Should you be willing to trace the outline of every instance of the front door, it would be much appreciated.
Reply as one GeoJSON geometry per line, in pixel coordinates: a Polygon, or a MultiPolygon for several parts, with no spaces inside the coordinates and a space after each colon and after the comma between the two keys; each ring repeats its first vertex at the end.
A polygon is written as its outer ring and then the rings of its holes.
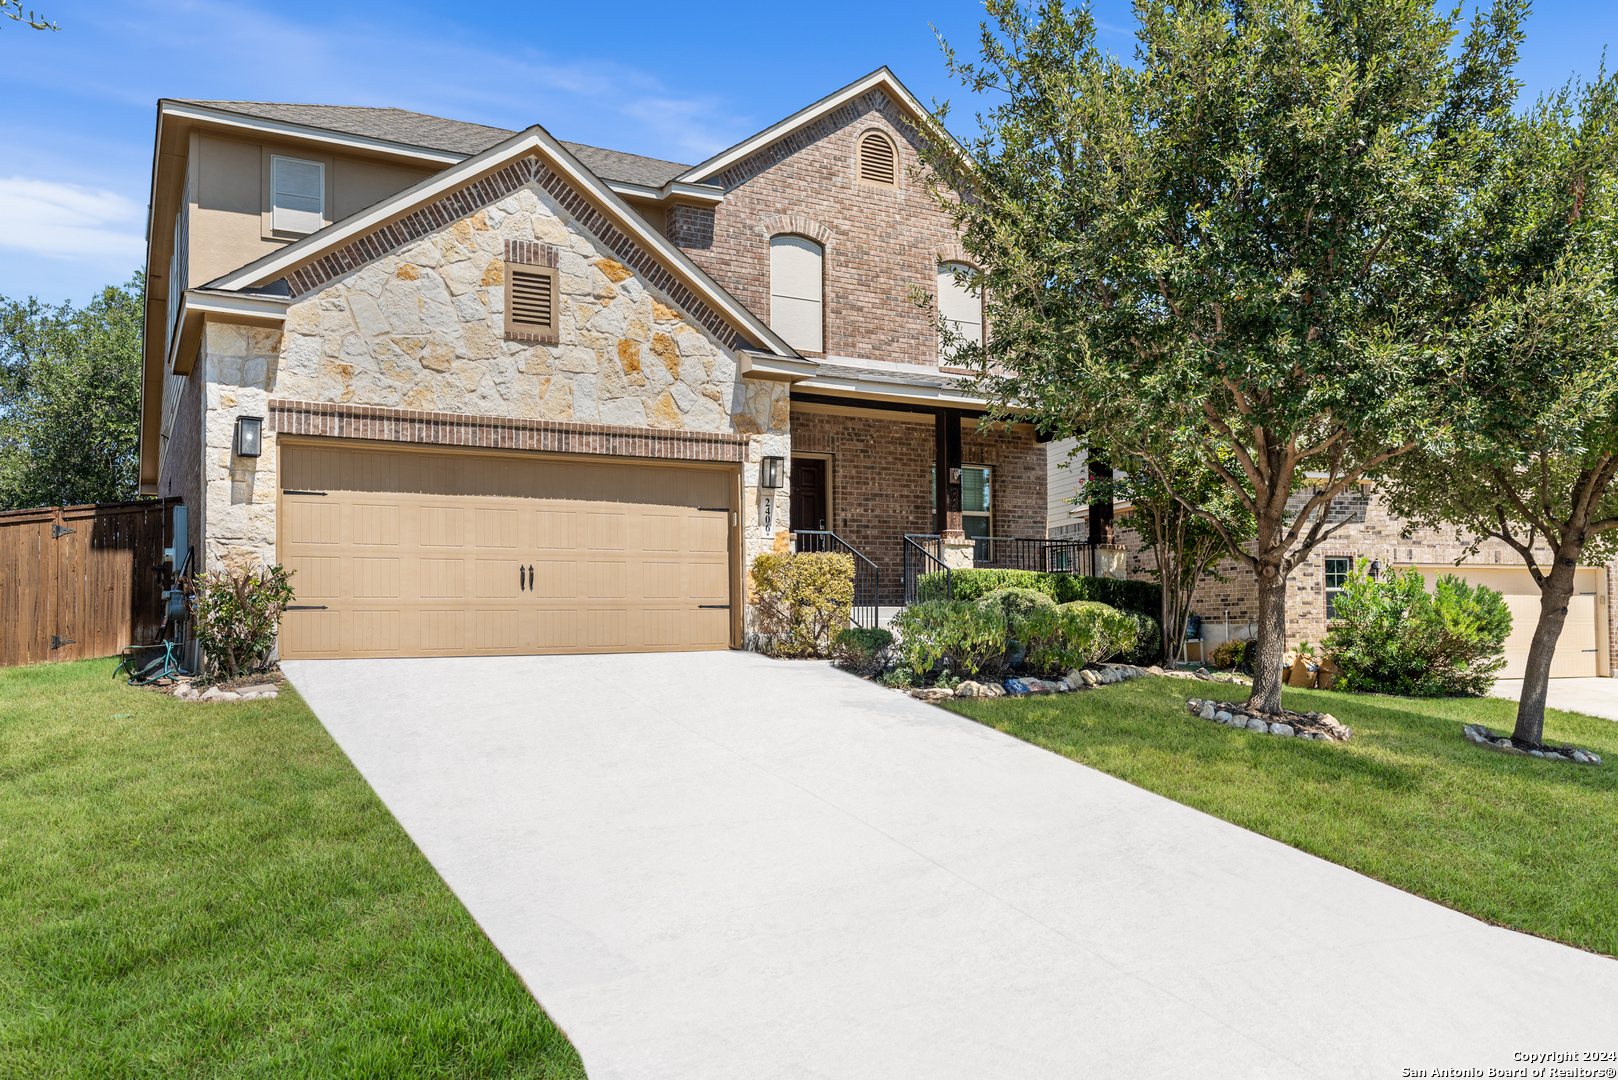
{"type": "Polygon", "coordinates": [[[794,458],[791,467],[790,528],[794,531],[824,531],[828,529],[825,483],[827,463],[822,459],[794,458]]]}

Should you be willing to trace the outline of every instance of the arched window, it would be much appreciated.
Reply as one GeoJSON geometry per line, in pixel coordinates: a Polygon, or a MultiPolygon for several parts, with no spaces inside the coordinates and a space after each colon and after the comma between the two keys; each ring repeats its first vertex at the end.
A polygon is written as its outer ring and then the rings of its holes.
{"type": "Polygon", "coordinates": [[[896,186],[897,166],[897,153],[893,144],[884,134],[873,130],[861,136],[858,145],[858,174],[861,181],[890,187],[896,186]]]}
{"type": "Polygon", "coordinates": [[[797,235],[780,235],[771,238],[770,327],[795,349],[807,352],[823,352],[823,248],[813,241],[797,235]]]}
{"type": "Polygon", "coordinates": [[[958,282],[956,278],[957,273],[970,273],[971,267],[961,263],[942,263],[937,270],[937,291],[940,315],[950,324],[956,334],[971,344],[982,344],[982,308],[981,299],[977,292],[958,282]]]}

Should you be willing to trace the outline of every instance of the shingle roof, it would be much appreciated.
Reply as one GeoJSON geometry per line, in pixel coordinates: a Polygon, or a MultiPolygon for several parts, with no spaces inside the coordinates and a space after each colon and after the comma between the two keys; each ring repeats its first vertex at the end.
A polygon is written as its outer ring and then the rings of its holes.
{"type": "MultiPolygon", "coordinates": [[[[257,118],[274,120],[448,153],[475,155],[515,135],[514,131],[393,108],[256,102],[189,100],[179,102],[257,118]]],[[[604,180],[659,187],[688,169],[689,165],[563,141],[568,151],[604,180]]]]}

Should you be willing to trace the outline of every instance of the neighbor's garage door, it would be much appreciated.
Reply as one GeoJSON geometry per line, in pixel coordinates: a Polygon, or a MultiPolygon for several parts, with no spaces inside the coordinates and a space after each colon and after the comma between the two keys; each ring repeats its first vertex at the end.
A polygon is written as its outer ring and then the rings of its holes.
{"type": "MultiPolygon", "coordinates": [[[[1456,574],[1474,585],[1483,585],[1502,593],[1513,617],[1512,630],[1506,642],[1506,666],[1499,677],[1510,679],[1523,677],[1529,648],[1539,615],[1540,591],[1525,567],[1488,568],[1450,565],[1420,568],[1429,582],[1444,574],[1456,574]]],[[[1575,593],[1569,604],[1568,614],[1553,659],[1551,677],[1593,677],[1601,674],[1600,648],[1605,642],[1597,621],[1597,594],[1602,583],[1600,569],[1580,567],[1575,573],[1575,593]]]]}
{"type": "Polygon", "coordinates": [[[294,573],[295,605],[283,619],[279,654],[286,658],[461,655],[721,649],[731,645],[731,514],[735,467],[666,466],[480,453],[438,452],[282,443],[278,559],[294,573]]]}

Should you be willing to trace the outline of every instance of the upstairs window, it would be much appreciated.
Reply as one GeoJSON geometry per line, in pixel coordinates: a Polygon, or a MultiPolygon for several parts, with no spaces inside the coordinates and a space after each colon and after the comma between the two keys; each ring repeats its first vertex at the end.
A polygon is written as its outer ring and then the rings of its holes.
{"type": "Polygon", "coordinates": [[[316,232],[324,226],[324,167],[323,163],[278,156],[271,157],[272,229],[277,232],[304,234],[316,232]]]}
{"type": "Polygon", "coordinates": [[[869,131],[861,137],[858,144],[858,174],[861,181],[888,187],[896,187],[897,165],[897,154],[893,143],[879,131],[869,131]]]}
{"type": "Polygon", "coordinates": [[[975,292],[957,281],[957,273],[970,273],[971,267],[961,263],[944,263],[939,266],[937,274],[937,292],[940,315],[959,337],[972,344],[982,344],[982,306],[980,297],[975,292]]]}
{"type": "Polygon", "coordinates": [[[770,239],[770,326],[790,346],[801,352],[823,353],[823,248],[818,244],[799,235],[779,235],[770,239]]]}

